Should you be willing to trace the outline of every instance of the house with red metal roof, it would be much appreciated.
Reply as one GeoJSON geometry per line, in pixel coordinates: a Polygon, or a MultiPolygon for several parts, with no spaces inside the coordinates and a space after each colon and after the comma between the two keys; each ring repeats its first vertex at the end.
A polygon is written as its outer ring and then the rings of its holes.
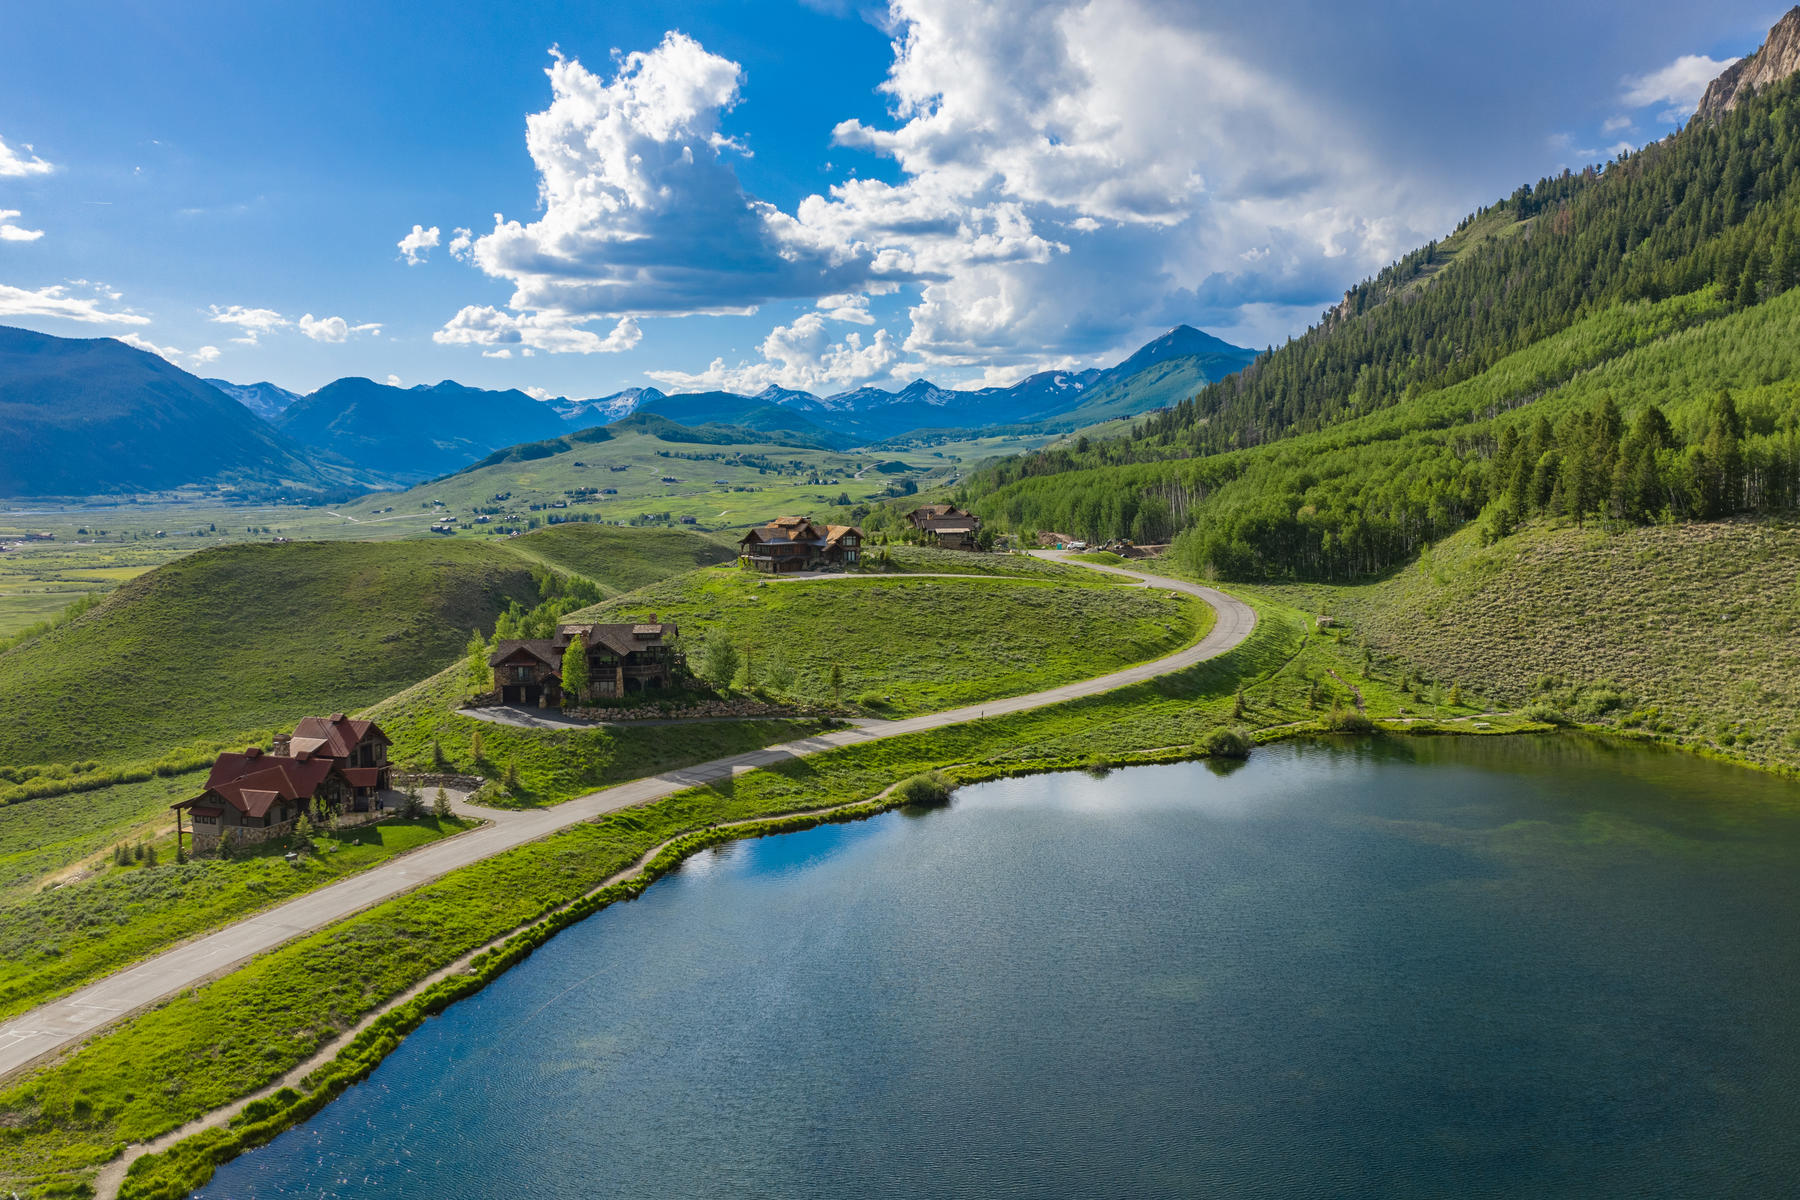
{"type": "Polygon", "coordinates": [[[194,852],[211,851],[227,838],[240,843],[258,842],[288,833],[302,814],[315,821],[369,820],[381,815],[383,794],[393,790],[387,752],[390,741],[373,721],[351,719],[341,712],[328,718],[310,717],[300,722],[292,735],[278,735],[268,752],[259,746],[218,756],[202,794],[174,805],[179,846],[183,833],[183,813],[190,819],[194,852]]]}
{"type": "Polygon", "coordinates": [[[617,699],[638,691],[671,687],[685,666],[677,644],[678,627],[651,616],[645,621],[632,623],[561,624],[553,638],[505,639],[498,642],[487,660],[494,673],[494,689],[504,704],[548,707],[588,699],[617,699]],[[562,676],[565,654],[578,637],[584,642],[590,682],[586,696],[564,697],[562,676]]]}

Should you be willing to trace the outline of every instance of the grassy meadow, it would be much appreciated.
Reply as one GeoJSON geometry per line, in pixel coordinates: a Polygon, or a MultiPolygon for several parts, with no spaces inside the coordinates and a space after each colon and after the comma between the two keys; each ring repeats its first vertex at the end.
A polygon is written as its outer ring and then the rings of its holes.
{"type": "Polygon", "coordinates": [[[1288,602],[1335,615],[1378,656],[1383,679],[1406,675],[1478,690],[1500,704],[1663,739],[1767,767],[1800,771],[1800,525],[1791,521],[1744,520],[1616,529],[1536,523],[1489,547],[1472,528],[1455,535],[1381,582],[1349,587],[1295,585],[1269,590],[1288,602]]]}
{"type": "Polygon", "coordinates": [[[212,858],[175,863],[173,838],[163,837],[151,843],[159,858],[155,863],[105,864],[77,886],[46,888],[0,908],[0,1020],[71,990],[185,939],[208,931],[471,826],[457,817],[391,820],[314,836],[313,850],[292,865],[283,860],[289,841],[265,843],[229,861],[212,858]]]}
{"type": "Polygon", "coordinates": [[[594,581],[608,595],[628,592],[687,570],[728,562],[737,556],[736,536],[685,529],[628,528],[585,522],[544,527],[504,543],[507,549],[548,568],[594,581]]]}
{"type": "Polygon", "coordinates": [[[852,702],[875,714],[903,716],[1027,693],[1163,656],[1197,639],[1211,623],[1212,611],[1200,601],[1127,585],[1063,586],[1037,573],[1035,560],[1011,556],[962,556],[976,564],[1019,565],[1015,578],[917,579],[849,576],[781,582],[731,568],[682,575],[580,613],[576,619],[624,620],[651,612],[680,625],[682,642],[696,671],[707,671],[710,642],[722,638],[736,647],[743,664],[736,682],[743,687],[762,687],[804,703],[852,702]],[[834,693],[833,670],[842,681],[834,693]]]}
{"type": "Polygon", "coordinates": [[[0,922],[8,906],[32,893],[46,878],[74,868],[120,842],[160,839],[173,825],[168,805],[196,794],[205,783],[204,769],[109,786],[71,796],[51,797],[0,806],[0,922]]]}
{"type": "Polygon", "coordinates": [[[458,655],[473,629],[487,629],[512,600],[535,603],[537,593],[528,562],[499,548],[421,543],[295,543],[288,545],[239,545],[188,556],[128,582],[90,611],[0,655],[0,704],[28,718],[0,725],[0,764],[135,760],[235,731],[287,724],[310,713],[350,710],[379,699],[433,672],[458,655]]]}
{"type": "Polygon", "coordinates": [[[762,442],[720,443],[670,440],[646,429],[625,427],[599,442],[569,441],[566,450],[523,456],[476,467],[401,492],[372,494],[338,510],[360,522],[397,521],[422,529],[435,520],[453,518],[460,523],[456,537],[482,537],[580,514],[600,522],[669,523],[688,517],[708,528],[743,528],[786,513],[813,514],[824,520],[840,496],[858,504],[882,498],[897,479],[910,479],[922,490],[942,483],[956,468],[931,455],[837,451],[762,442]]]}

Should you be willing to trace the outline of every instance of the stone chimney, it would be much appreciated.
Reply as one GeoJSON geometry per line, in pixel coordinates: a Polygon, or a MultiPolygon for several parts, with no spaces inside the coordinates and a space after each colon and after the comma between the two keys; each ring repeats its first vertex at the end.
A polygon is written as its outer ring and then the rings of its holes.
{"type": "Polygon", "coordinates": [[[291,738],[289,734],[283,733],[277,733],[274,738],[271,752],[273,756],[290,757],[291,738]]]}

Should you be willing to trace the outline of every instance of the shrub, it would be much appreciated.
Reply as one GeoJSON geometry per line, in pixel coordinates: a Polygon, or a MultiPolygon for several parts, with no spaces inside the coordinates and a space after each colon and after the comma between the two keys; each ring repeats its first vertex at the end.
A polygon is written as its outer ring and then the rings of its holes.
{"type": "Polygon", "coordinates": [[[1593,718],[1604,715],[1621,707],[1624,701],[1619,692],[1605,688],[1600,688],[1588,692],[1581,698],[1577,710],[1582,716],[1593,718]]]}
{"type": "Polygon", "coordinates": [[[1356,733],[1364,733],[1373,732],[1375,728],[1373,721],[1362,711],[1352,708],[1337,707],[1321,719],[1321,725],[1327,730],[1335,732],[1356,733]]]}
{"type": "Polygon", "coordinates": [[[1548,704],[1536,703],[1526,707],[1523,714],[1528,720],[1545,724],[1562,725],[1567,725],[1571,723],[1570,718],[1561,711],[1548,704]]]}
{"type": "Polygon", "coordinates": [[[947,802],[953,788],[951,781],[939,771],[929,771],[909,778],[896,785],[894,794],[902,803],[914,805],[935,805],[947,802]]]}
{"type": "Polygon", "coordinates": [[[859,697],[857,702],[859,706],[869,709],[879,709],[886,706],[886,699],[881,693],[872,690],[864,693],[859,697]]]}
{"type": "Polygon", "coordinates": [[[1234,727],[1221,727],[1210,730],[1200,744],[1207,755],[1215,757],[1241,759],[1249,758],[1253,745],[1251,737],[1244,730],[1234,727]]]}

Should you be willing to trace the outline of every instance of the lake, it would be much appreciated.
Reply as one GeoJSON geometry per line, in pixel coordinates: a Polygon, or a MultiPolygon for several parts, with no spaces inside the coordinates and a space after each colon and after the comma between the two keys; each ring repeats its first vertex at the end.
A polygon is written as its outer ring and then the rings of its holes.
{"type": "Polygon", "coordinates": [[[575,925],[497,983],[423,1026],[371,1076],[305,1125],[221,1169],[203,1197],[686,1196],[825,1197],[1787,1195],[1800,1164],[1800,788],[1743,770],[1659,750],[1572,736],[1343,740],[1268,747],[1234,771],[1201,763],[1008,780],[963,789],[949,807],[748,842],[703,854],[644,894],[575,925]]]}

